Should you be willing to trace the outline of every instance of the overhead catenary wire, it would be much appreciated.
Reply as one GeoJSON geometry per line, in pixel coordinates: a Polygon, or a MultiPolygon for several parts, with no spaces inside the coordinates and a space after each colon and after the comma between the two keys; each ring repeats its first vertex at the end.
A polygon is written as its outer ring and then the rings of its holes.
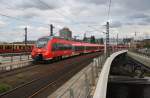
{"type": "Polygon", "coordinates": [[[21,19],[17,17],[10,16],[5,14],[0,13],[0,16],[6,17],[12,19],[23,22],[29,21],[35,23],[37,23],[43,25],[49,25],[45,23],[44,23],[31,20],[25,19],[21,19]]]}
{"type": "MultiPolygon", "coordinates": [[[[75,21],[71,19],[69,19],[71,18],[61,13],[56,10],[55,9],[55,13],[56,13],[68,19],[73,22],[75,21]]],[[[48,4],[43,1],[39,0],[38,0],[41,4],[45,5],[47,8],[51,8],[48,4]]]]}
{"type": "MultiPolygon", "coordinates": [[[[12,19],[23,22],[29,22],[36,23],[42,25],[47,25],[48,26],[50,24],[46,23],[40,22],[27,19],[23,19],[16,17],[11,16],[6,14],[0,13],[0,16],[6,17],[12,19]]],[[[13,7],[9,4],[5,2],[5,5],[11,6],[11,7],[8,7],[7,9],[12,10],[12,8],[10,8],[13,7]]],[[[54,22],[57,23],[65,23],[63,22],[54,22]]],[[[41,3],[42,3],[42,2],[41,1],[41,3]]],[[[61,14],[61,13],[60,12],[60,14],[61,14]]]]}
{"type": "MultiPolygon", "coordinates": [[[[33,22],[33,23],[41,24],[41,25],[50,25],[48,23],[42,23],[43,22],[33,21],[34,20],[22,19],[17,17],[10,16],[2,13],[0,13],[0,16],[4,16],[4,17],[11,18],[11,19],[14,19],[18,21],[21,21],[21,22],[28,22],[29,21],[29,22],[33,22]]],[[[85,24],[84,22],[76,22],[72,19],[69,17],[61,13],[59,11],[55,10],[56,13],[66,18],[72,22],[71,24],[73,24],[73,25],[81,25],[81,24],[85,24]]],[[[37,0],[48,8],[50,8],[50,6],[48,4],[40,0],[37,0]]],[[[54,22],[54,23],[64,23],[64,22],[54,22]]],[[[6,3],[4,3],[10,6],[10,4],[6,3]]],[[[8,8],[11,9],[10,7],[8,8]]],[[[91,22],[89,22],[91,24],[91,22]]],[[[87,23],[86,24],[87,24],[87,23]]]]}
{"type": "MultiPolygon", "coordinates": [[[[14,19],[20,21],[24,22],[25,20],[25,22],[28,21],[39,24],[43,25],[47,25],[47,26],[50,24],[46,23],[48,24],[44,23],[43,23],[36,21],[26,19],[22,19],[17,17],[13,17],[5,14],[0,13],[0,15],[6,17],[14,19]]],[[[88,23],[80,22],[74,22],[76,21],[67,16],[56,10],[55,11],[56,13],[66,18],[72,22],[71,24],[76,25],[83,24],[83,25],[88,23]]],[[[48,8],[50,8],[50,6],[46,3],[41,0],[38,0],[39,2],[43,4],[48,8]]],[[[110,12],[110,8],[111,4],[109,4],[109,14],[110,12]]],[[[111,0],[110,1],[111,3],[111,0]]],[[[57,23],[57,22],[56,21],[56,23],[57,23]]],[[[62,21],[62,23],[63,23],[63,22],[62,21]]],[[[91,24],[91,23],[90,22],[90,24],[91,24]]]]}
{"type": "MultiPolygon", "coordinates": [[[[110,0],[109,0],[108,7],[107,14],[106,18],[107,16],[106,21],[109,22],[110,21],[110,17],[111,5],[112,1],[110,0]]],[[[92,26],[88,26],[90,25],[87,26],[93,29],[95,29],[98,30],[92,26]]],[[[105,24],[104,26],[106,26],[105,24]]]]}
{"type": "MultiPolygon", "coordinates": [[[[77,22],[72,19],[69,17],[63,14],[56,10],[54,12],[58,14],[59,15],[64,16],[62,17],[66,18],[72,22],[72,24],[76,25],[77,24],[78,25],[85,24],[85,22],[77,22]]],[[[48,4],[41,0],[37,0],[42,4],[44,5],[48,8],[51,8],[48,4]]],[[[89,23],[91,23],[90,21],[89,23]]]]}

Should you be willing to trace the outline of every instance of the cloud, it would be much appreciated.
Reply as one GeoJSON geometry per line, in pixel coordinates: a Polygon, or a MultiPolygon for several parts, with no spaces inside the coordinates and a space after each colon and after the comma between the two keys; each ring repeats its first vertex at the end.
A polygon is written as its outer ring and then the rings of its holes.
{"type": "MultiPolygon", "coordinates": [[[[24,33],[23,29],[25,26],[31,26],[31,28],[29,27],[29,38],[34,38],[35,39],[43,35],[48,35],[49,33],[49,26],[50,25],[47,25],[52,23],[56,27],[54,31],[57,32],[59,31],[60,27],[64,27],[66,26],[70,28],[73,32],[73,36],[74,35],[78,34],[83,36],[83,32],[91,28],[87,27],[90,26],[98,25],[100,30],[100,28],[105,30],[105,27],[100,24],[106,23],[107,19],[107,15],[108,5],[109,0],[41,0],[42,2],[39,2],[39,0],[1,0],[0,7],[1,13],[11,16],[16,17],[23,20],[23,22],[13,19],[7,17],[1,16],[0,23],[0,27],[4,29],[2,30],[8,32],[7,35],[11,36],[12,33],[10,33],[12,28],[15,28],[19,30],[23,30],[24,33]],[[6,27],[7,23],[8,24],[10,25],[6,27]],[[46,4],[41,3],[43,2],[46,3],[46,4]],[[42,23],[44,24],[39,24],[42,23]]],[[[126,33],[123,36],[129,33],[130,32],[134,32],[137,27],[135,26],[138,26],[138,30],[142,32],[150,32],[150,29],[147,27],[150,26],[150,0],[112,0],[110,16],[110,20],[112,20],[113,21],[109,24],[112,29],[116,29],[121,28],[120,30],[121,30],[126,33]]],[[[5,40],[10,40],[10,38],[0,31],[5,40]]],[[[12,31],[14,35],[18,36],[16,35],[18,34],[12,31]]],[[[100,33],[96,32],[93,34],[97,35],[100,33]]]]}
{"type": "Polygon", "coordinates": [[[122,26],[122,23],[119,21],[112,21],[114,22],[110,23],[110,28],[117,28],[122,26]]]}
{"type": "Polygon", "coordinates": [[[78,2],[82,2],[90,4],[100,5],[104,4],[108,2],[107,0],[77,0],[78,2]]]}
{"type": "Polygon", "coordinates": [[[26,27],[29,29],[33,29],[35,28],[29,25],[19,25],[18,28],[20,29],[24,29],[26,27]]]}
{"type": "Polygon", "coordinates": [[[150,23],[150,15],[149,15],[142,13],[135,13],[137,14],[133,14],[126,17],[127,19],[125,20],[127,20],[125,24],[128,25],[149,25],[150,23]],[[130,20],[130,21],[129,22],[129,20],[130,20]]]}
{"type": "Polygon", "coordinates": [[[58,0],[53,1],[55,0],[31,0],[33,1],[29,0],[22,0],[22,3],[18,4],[18,7],[25,9],[36,8],[36,9],[45,10],[50,10],[55,9],[61,7],[61,2],[62,1],[58,0]]]}
{"type": "Polygon", "coordinates": [[[0,20],[0,27],[4,27],[8,24],[6,22],[0,20]]]}
{"type": "Polygon", "coordinates": [[[133,19],[142,19],[150,17],[150,16],[143,13],[136,13],[138,14],[134,14],[128,17],[128,18],[133,19]]]}
{"type": "Polygon", "coordinates": [[[32,11],[26,11],[26,13],[24,13],[21,15],[19,15],[23,17],[22,18],[30,19],[36,17],[41,16],[37,13],[32,11]]]}
{"type": "Polygon", "coordinates": [[[141,11],[145,11],[149,10],[149,8],[150,0],[127,0],[121,1],[123,0],[117,0],[117,2],[121,4],[122,5],[123,5],[128,9],[140,12],[141,11]]]}

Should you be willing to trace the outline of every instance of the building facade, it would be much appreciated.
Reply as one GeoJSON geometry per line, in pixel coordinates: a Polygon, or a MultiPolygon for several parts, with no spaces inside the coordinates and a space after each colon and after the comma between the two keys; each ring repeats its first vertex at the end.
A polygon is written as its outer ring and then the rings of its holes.
{"type": "Polygon", "coordinates": [[[64,38],[67,39],[72,39],[72,31],[68,28],[66,27],[62,29],[59,31],[59,36],[64,38]]]}

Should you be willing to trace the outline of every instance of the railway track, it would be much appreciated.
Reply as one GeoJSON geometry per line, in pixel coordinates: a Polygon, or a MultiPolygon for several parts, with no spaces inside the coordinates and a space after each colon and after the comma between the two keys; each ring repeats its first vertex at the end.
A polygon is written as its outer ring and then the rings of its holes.
{"type": "MultiPolygon", "coordinates": [[[[51,82],[47,85],[43,87],[34,93],[30,96],[27,98],[46,98],[48,94],[49,96],[50,93],[50,89],[52,92],[53,90],[51,90],[51,88],[52,86],[54,90],[55,88],[56,90],[57,86],[59,86],[63,83],[65,82],[70,78],[76,73],[84,67],[87,66],[85,65],[90,63],[90,61],[88,61],[81,64],[81,65],[74,68],[74,69],[67,71],[69,72],[64,73],[64,75],[56,77],[59,78],[51,82]],[[42,93],[45,92],[45,94],[42,93]]],[[[80,64],[79,62],[78,64],[80,64]]]]}
{"type": "MultiPolygon", "coordinates": [[[[44,64],[43,62],[38,63],[40,62],[36,63],[35,62],[31,60],[32,61],[28,61],[32,63],[30,65],[17,68],[11,70],[5,71],[0,71],[0,78],[1,78],[13,75],[23,72],[33,69],[42,65],[39,63],[43,63],[44,64]]],[[[45,63],[45,65],[47,64],[51,64],[56,62],[58,61],[54,61],[50,60],[52,61],[45,63]]],[[[66,58],[63,59],[61,60],[65,60],[71,58],[71,57],[66,58]]],[[[76,56],[71,56],[74,57],[76,56]]]]}
{"type": "MultiPolygon", "coordinates": [[[[55,63],[61,60],[53,60],[55,61],[51,60],[50,62],[45,62],[47,63],[41,62],[35,63],[35,62],[31,60],[32,61],[28,61],[32,63],[30,65],[17,68],[11,70],[5,71],[0,71],[0,78],[11,76],[19,73],[26,72],[27,71],[41,66],[41,63],[47,65],[45,64],[50,64],[55,63]]],[[[74,56],[61,59],[63,60],[70,59],[71,58],[79,56],[77,55],[74,56]]],[[[42,64],[42,66],[43,66],[43,65],[42,64]]]]}
{"type": "MultiPolygon", "coordinates": [[[[93,60],[91,59],[100,55],[100,53],[95,53],[91,54],[83,55],[81,56],[65,60],[59,62],[53,63],[54,66],[51,65],[53,64],[48,65],[49,68],[50,67],[48,71],[49,71],[49,73],[45,73],[40,76],[37,78],[33,79],[33,80],[22,85],[18,86],[10,91],[4,93],[0,95],[0,98],[43,98],[45,97],[54,91],[66,81],[70,78],[76,73],[87,65],[93,60]]],[[[46,67],[47,67],[47,65],[45,65],[46,67]]],[[[45,72],[47,72],[46,70],[45,72]]]]}

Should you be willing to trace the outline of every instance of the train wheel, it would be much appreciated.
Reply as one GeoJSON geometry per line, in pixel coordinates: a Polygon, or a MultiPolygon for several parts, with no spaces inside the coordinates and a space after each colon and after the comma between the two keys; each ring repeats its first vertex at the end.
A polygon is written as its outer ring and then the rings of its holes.
{"type": "Polygon", "coordinates": [[[59,60],[62,60],[62,56],[59,56],[59,60]]]}
{"type": "Polygon", "coordinates": [[[48,64],[52,62],[51,60],[44,60],[44,64],[48,64]]]}
{"type": "Polygon", "coordinates": [[[55,62],[59,60],[59,57],[54,57],[53,60],[55,62]]]}

